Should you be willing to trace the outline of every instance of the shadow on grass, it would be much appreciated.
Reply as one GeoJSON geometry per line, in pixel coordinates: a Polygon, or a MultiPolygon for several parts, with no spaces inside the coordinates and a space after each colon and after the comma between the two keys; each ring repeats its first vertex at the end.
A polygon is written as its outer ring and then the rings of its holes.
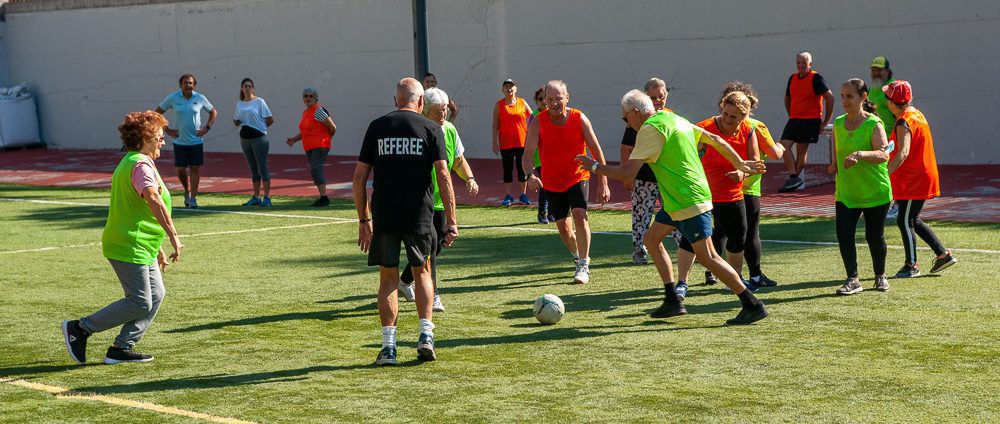
{"type": "MultiPolygon", "coordinates": [[[[48,362],[36,362],[36,363],[17,365],[9,367],[0,368],[0,378],[27,378],[38,375],[61,372],[79,368],[93,364],[41,365],[38,364],[48,364],[48,362]]],[[[69,361],[68,356],[66,361],[69,361]]]]}
{"type": "MultiPolygon", "coordinates": [[[[227,327],[250,326],[269,323],[286,321],[313,320],[330,321],[341,318],[351,318],[371,316],[377,315],[377,309],[375,301],[349,309],[306,312],[294,312],[279,314],[251,317],[235,320],[215,322],[168,330],[164,333],[180,333],[210,330],[215,330],[227,327]]],[[[374,294],[366,298],[374,300],[374,294]]]]}

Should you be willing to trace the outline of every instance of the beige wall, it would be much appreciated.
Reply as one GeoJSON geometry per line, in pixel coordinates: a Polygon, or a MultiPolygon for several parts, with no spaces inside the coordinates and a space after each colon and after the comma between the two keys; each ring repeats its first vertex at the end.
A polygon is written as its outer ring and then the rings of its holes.
{"type": "MultiPolygon", "coordinates": [[[[640,87],[649,76],[661,76],[674,88],[667,104],[693,121],[712,115],[721,84],[736,78],[755,84],[763,102],[756,114],[779,134],[785,121],[782,99],[787,76],[794,71],[794,54],[804,49],[813,52],[816,66],[836,91],[840,82],[855,76],[867,78],[872,56],[887,54],[898,76],[913,82],[917,104],[931,120],[941,163],[999,163],[1000,149],[992,139],[995,116],[1000,115],[1000,42],[1000,2],[907,0],[842,2],[774,0],[751,7],[735,0],[625,1],[569,0],[536,1],[428,0],[430,69],[462,108],[457,124],[472,157],[489,157],[490,116],[503,78],[514,77],[525,97],[549,78],[567,80],[573,105],[590,116],[609,158],[616,159],[622,127],[617,102],[627,89],[640,87]]],[[[355,154],[368,121],[391,108],[392,82],[413,72],[411,1],[404,0],[350,1],[286,0],[278,2],[239,0],[7,14],[7,42],[11,81],[29,80],[39,97],[44,138],[53,146],[67,148],[115,147],[115,128],[124,111],[152,107],[176,86],[176,76],[189,70],[199,75],[199,88],[220,108],[222,118],[230,118],[241,77],[251,76],[276,115],[272,152],[298,152],[279,143],[294,130],[301,111],[300,88],[316,85],[338,124],[334,153],[355,154]]],[[[237,150],[236,131],[223,123],[209,137],[209,150],[237,150]]]]}
{"type": "Polygon", "coordinates": [[[254,78],[258,94],[267,101],[277,120],[270,132],[273,153],[301,152],[301,146],[286,147],[284,139],[296,133],[302,109],[301,90],[306,86],[314,86],[340,126],[336,139],[338,153],[356,153],[368,121],[392,108],[394,81],[413,73],[411,6],[406,0],[378,0],[370,1],[284,0],[273,1],[215,1],[7,14],[7,29],[11,79],[29,81],[38,96],[43,139],[55,148],[114,148],[118,146],[117,126],[125,112],[155,108],[165,95],[177,89],[177,77],[191,71],[198,77],[198,88],[220,111],[219,121],[210,133],[205,146],[210,151],[239,151],[238,132],[231,123],[242,77],[254,78]]]}

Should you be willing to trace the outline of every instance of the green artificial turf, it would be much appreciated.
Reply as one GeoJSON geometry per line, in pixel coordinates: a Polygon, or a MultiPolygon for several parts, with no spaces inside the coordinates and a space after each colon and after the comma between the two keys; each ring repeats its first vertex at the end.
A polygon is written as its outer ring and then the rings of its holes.
{"type": "MultiPolygon", "coordinates": [[[[381,338],[374,298],[378,275],[355,245],[358,230],[352,205],[343,201],[322,209],[307,207],[312,199],[275,197],[273,208],[242,208],[236,196],[202,194],[198,200],[204,211],[258,212],[269,216],[174,210],[174,219],[186,246],[180,261],[163,275],[168,294],[151,329],[136,348],[157,357],[151,364],[98,365],[115,330],[91,336],[87,367],[74,365],[65,350],[58,323],[88,314],[121,297],[121,288],[98,245],[106,214],[107,191],[0,185],[0,197],[65,203],[0,202],[0,379],[17,379],[257,422],[774,422],[997,422],[1000,387],[1000,298],[995,291],[999,225],[935,222],[929,223],[950,248],[994,251],[956,251],[960,263],[940,275],[890,281],[893,290],[838,297],[833,294],[845,276],[836,245],[764,242],[763,270],[781,285],[758,292],[772,316],[749,328],[720,325],[738,312],[739,301],[720,285],[703,286],[699,266],[687,302],[688,316],[662,320],[648,318],[663,296],[654,267],[631,265],[630,217],[624,212],[591,212],[592,238],[591,284],[572,286],[573,263],[550,225],[534,224],[534,209],[465,207],[459,209],[460,237],[439,261],[440,290],[447,311],[434,316],[438,362],[416,362],[417,320],[413,303],[400,304],[398,367],[373,367],[381,338]],[[568,312],[557,326],[541,326],[531,315],[531,303],[544,292],[560,295],[568,312]],[[22,253],[10,252],[47,247],[62,248],[22,253]]],[[[187,418],[53,395],[0,383],[0,422],[188,422],[187,418]]],[[[765,240],[835,242],[833,222],[825,219],[764,218],[760,231],[765,240]]],[[[861,278],[866,288],[873,284],[868,250],[858,247],[861,278]]],[[[902,263],[903,250],[890,248],[887,269],[891,275],[902,263]]],[[[902,244],[894,224],[885,233],[890,247],[902,244]]],[[[922,249],[919,257],[926,273],[932,253],[922,249]]]]}

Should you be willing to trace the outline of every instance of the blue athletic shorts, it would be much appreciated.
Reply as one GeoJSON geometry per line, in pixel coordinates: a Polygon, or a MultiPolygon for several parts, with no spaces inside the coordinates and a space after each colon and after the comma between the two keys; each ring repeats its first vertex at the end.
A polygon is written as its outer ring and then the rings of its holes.
{"type": "Polygon", "coordinates": [[[204,163],[203,144],[191,145],[184,145],[174,144],[175,167],[202,166],[204,163]]]}
{"type": "Polygon", "coordinates": [[[655,216],[655,221],[662,224],[672,226],[678,229],[681,233],[691,244],[712,236],[712,218],[711,211],[705,212],[693,217],[675,222],[662,208],[655,216]]]}

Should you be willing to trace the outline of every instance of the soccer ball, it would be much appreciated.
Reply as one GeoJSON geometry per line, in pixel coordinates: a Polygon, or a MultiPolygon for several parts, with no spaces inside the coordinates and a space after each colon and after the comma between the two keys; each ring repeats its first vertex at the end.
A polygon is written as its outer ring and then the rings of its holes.
{"type": "Polygon", "coordinates": [[[536,319],[541,323],[546,325],[550,325],[558,323],[565,313],[564,305],[560,298],[553,294],[546,294],[536,299],[533,308],[533,312],[536,319]]]}

